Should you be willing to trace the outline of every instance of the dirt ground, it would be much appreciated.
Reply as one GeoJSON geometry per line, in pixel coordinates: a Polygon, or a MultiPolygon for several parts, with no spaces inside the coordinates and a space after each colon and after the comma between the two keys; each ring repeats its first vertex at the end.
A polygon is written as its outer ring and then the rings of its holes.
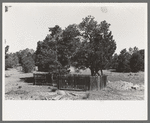
{"type": "Polygon", "coordinates": [[[50,86],[43,85],[33,85],[33,73],[23,73],[21,72],[17,69],[13,68],[5,71],[5,82],[2,84],[5,84],[5,100],[144,100],[144,88],[140,89],[127,89],[129,90],[115,88],[117,87],[116,82],[119,83],[116,81],[123,82],[130,82],[134,84],[132,85],[139,84],[143,86],[144,86],[144,72],[134,73],[119,73],[107,71],[104,71],[105,74],[108,75],[108,82],[106,88],[103,89],[99,91],[78,91],[66,91],[65,89],[65,95],[60,95],[59,96],[58,91],[52,92],[50,88],[50,86]],[[113,84],[109,84],[112,83],[113,81],[113,84]]]}

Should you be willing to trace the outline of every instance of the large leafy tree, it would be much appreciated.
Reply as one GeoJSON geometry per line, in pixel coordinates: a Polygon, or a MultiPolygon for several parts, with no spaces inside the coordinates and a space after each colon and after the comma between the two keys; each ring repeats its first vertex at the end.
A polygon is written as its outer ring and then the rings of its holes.
{"type": "Polygon", "coordinates": [[[35,56],[36,62],[37,67],[38,65],[38,70],[41,71],[49,72],[53,74],[56,73],[64,73],[68,72],[65,65],[60,63],[58,59],[60,58],[58,57],[62,57],[62,56],[58,54],[59,45],[58,45],[59,43],[62,39],[62,30],[57,24],[55,27],[51,28],[49,28],[49,30],[51,34],[47,35],[45,39],[43,41],[39,41],[37,44],[36,57],[35,56]]]}
{"type": "Polygon", "coordinates": [[[38,70],[41,71],[53,73],[57,72],[58,68],[62,67],[61,66],[61,65],[57,60],[57,54],[54,50],[50,49],[48,45],[44,42],[40,42],[39,40],[36,52],[36,65],[38,66],[38,70]]]}
{"type": "Polygon", "coordinates": [[[71,58],[73,54],[80,45],[80,43],[81,45],[80,40],[78,36],[80,35],[80,33],[76,24],[71,24],[73,25],[70,25],[66,28],[63,30],[63,40],[59,41],[58,44],[59,48],[58,49],[58,53],[60,57],[58,59],[62,64],[63,65],[68,65],[68,66],[72,65],[72,63],[71,58]]]}
{"type": "Polygon", "coordinates": [[[83,69],[88,68],[91,70],[91,74],[92,76],[96,75],[100,75],[99,70],[101,71],[101,75],[103,75],[103,71],[102,71],[107,63],[109,62],[116,49],[116,44],[114,40],[113,39],[112,32],[109,30],[110,24],[109,25],[106,21],[102,21],[99,25],[94,19],[95,18],[91,16],[87,16],[89,17],[84,18],[82,22],[79,25],[80,32],[83,38],[82,43],[82,45],[78,48],[74,54],[74,57],[71,58],[73,59],[75,66],[79,69],[83,69]]]}
{"type": "Polygon", "coordinates": [[[39,70],[42,71],[48,71],[54,73],[64,73],[68,72],[68,68],[70,67],[71,62],[70,60],[74,51],[76,50],[76,48],[80,43],[79,44],[79,39],[76,37],[80,34],[77,28],[77,25],[75,24],[71,24],[73,25],[70,25],[66,28],[63,30],[57,25],[54,27],[49,28],[50,34],[46,36],[46,37],[43,41],[39,42],[38,43],[36,54],[36,63],[39,67],[39,70]]]}

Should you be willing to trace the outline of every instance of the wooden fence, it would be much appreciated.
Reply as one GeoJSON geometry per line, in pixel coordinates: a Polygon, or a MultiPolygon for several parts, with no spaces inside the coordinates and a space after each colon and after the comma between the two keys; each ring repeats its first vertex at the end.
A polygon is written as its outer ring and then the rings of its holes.
{"type": "Polygon", "coordinates": [[[106,87],[107,80],[107,76],[105,75],[101,76],[103,77],[99,76],[90,76],[90,90],[97,90],[95,91],[100,90],[106,87]]]}
{"type": "Polygon", "coordinates": [[[50,85],[51,83],[51,78],[49,77],[51,77],[49,73],[47,72],[35,72],[33,73],[34,81],[34,85],[50,85]]]}
{"type": "Polygon", "coordinates": [[[37,72],[33,74],[35,75],[34,76],[35,82],[34,83],[35,85],[39,84],[46,85],[44,84],[48,85],[52,85],[52,83],[56,83],[58,88],[58,89],[71,90],[80,90],[84,91],[91,90],[100,90],[105,87],[106,87],[107,77],[106,75],[105,77],[105,75],[101,77],[99,76],[95,76],[83,75],[73,74],[65,75],[54,77],[55,78],[52,82],[51,77],[51,75],[46,72],[37,72]]]}
{"type": "Polygon", "coordinates": [[[65,76],[58,76],[58,81],[57,79],[58,84],[57,82],[58,86],[58,89],[73,90],[90,90],[90,76],[86,75],[69,75],[65,76]]]}
{"type": "Polygon", "coordinates": [[[59,76],[57,81],[58,87],[58,89],[73,90],[86,90],[84,91],[89,90],[100,90],[106,87],[107,77],[106,75],[102,76],[103,77],[97,76],[81,75],[68,75],[66,76],[59,76]]]}

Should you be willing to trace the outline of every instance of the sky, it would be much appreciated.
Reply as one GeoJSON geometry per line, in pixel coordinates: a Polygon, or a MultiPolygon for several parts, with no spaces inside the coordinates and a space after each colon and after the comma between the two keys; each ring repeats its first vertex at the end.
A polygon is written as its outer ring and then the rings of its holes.
{"type": "Polygon", "coordinates": [[[104,20],[111,24],[110,31],[112,31],[113,37],[116,42],[117,46],[115,53],[120,53],[121,50],[125,48],[128,50],[131,46],[133,49],[134,45],[140,49],[146,49],[147,45],[147,3],[3,3],[3,38],[3,42],[4,46],[9,45],[9,52],[14,52],[28,48],[31,49],[36,50],[38,40],[39,41],[43,41],[49,32],[49,27],[53,27],[58,24],[64,30],[68,25],[73,24],[78,24],[83,21],[81,20],[89,15],[94,16],[96,21],[99,23],[104,20]],[[5,5],[12,6],[8,10],[8,12],[5,12],[5,5]]]}

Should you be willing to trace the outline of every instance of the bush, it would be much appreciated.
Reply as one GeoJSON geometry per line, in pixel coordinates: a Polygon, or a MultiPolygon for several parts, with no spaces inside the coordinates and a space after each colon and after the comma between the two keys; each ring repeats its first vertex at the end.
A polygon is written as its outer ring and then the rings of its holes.
{"type": "Polygon", "coordinates": [[[23,72],[28,73],[28,72],[32,72],[32,71],[35,66],[35,64],[34,59],[33,59],[31,54],[30,53],[25,57],[23,58],[22,63],[23,72]]]}
{"type": "Polygon", "coordinates": [[[5,70],[8,70],[6,69],[16,67],[19,62],[19,60],[16,54],[15,53],[11,54],[13,53],[9,54],[5,54],[5,70]]]}
{"type": "Polygon", "coordinates": [[[13,68],[12,60],[11,57],[7,57],[9,58],[5,59],[5,70],[7,70],[9,68],[13,68]]]}
{"type": "Polygon", "coordinates": [[[116,71],[121,72],[130,72],[130,61],[131,55],[125,50],[127,49],[123,49],[120,53],[120,55],[118,57],[118,65],[116,71]]]}
{"type": "Polygon", "coordinates": [[[141,70],[142,70],[143,64],[142,56],[138,53],[133,53],[130,60],[130,67],[132,72],[137,72],[141,70]]]}

